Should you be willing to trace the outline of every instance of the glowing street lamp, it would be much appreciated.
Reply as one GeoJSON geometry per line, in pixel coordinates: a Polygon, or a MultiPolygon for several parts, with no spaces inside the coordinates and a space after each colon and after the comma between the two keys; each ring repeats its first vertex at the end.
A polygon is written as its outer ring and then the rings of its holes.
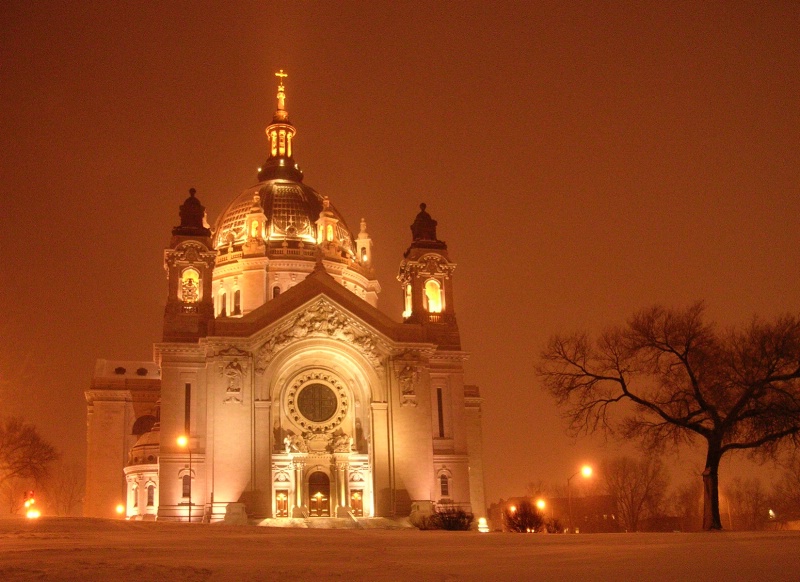
{"type": "Polygon", "coordinates": [[[125,507],[124,505],[120,503],[115,507],[115,510],[118,515],[122,515],[125,511],[125,507]]]}
{"type": "Polygon", "coordinates": [[[536,507],[541,511],[545,510],[546,504],[545,500],[540,498],[536,502],[536,507]]]}
{"type": "Polygon", "coordinates": [[[29,491],[26,495],[26,499],[24,505],[26,509],[26,517],[29,519],[34,519],[39,518],[41,514],[39,510],[35,506],[35,499],[33,495],[33,491],[29,491]]]}
{"type": "Polygon", "coordinates": [[[189,437],[182,435],[177,438],[177,443],[179,447],[187,449],[189,455],[188,492],[188,498],[189,502],[188,509],[188,522],[191,523],[192,513],[192,450],[189,444],[189,437]]]}
{"type": "Polygon", "coordinates": [[[572,479],[580,474],[585,478],[590,478],[593,472],[592,467],[588,465],[583,465],[581,469],[572,475],[567,479],[568,505],[568,511],[569,527],[570,533],[574,533],[572,518],[571,493],[570,484],[572,479]]]}

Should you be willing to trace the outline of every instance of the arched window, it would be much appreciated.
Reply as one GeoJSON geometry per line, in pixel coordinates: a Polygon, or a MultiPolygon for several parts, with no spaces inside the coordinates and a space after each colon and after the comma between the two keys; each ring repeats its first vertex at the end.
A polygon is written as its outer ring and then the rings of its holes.
{"type": "Polygon", "coordinates": [[[334,235],[333,226],[329,224],[328,226],[327,224],[327,241],[331,243],[334,239],[334,235]]]}
{"type": "Polygon", "coordinates": [[[441,313],[443,309],[444,304],[442,291],[440,283],[434,279],[430,279],[425,284],[424,294],[426,310],[430,313],[441,313]]]}
{"type": "Polygon", "coordinates": [[[232,315],[241,315],[241,293],[239,289],[234,290],[233,304],[233,308],[232,315]]]}
{"type": "Polygon", "coordinates": [[[219,294],[219,311],[218,315],[222,317],[227,316],[227,307],[226,294],[224,290],[221,290],[219,294]]]}
{"type": "Polygon", "coordinates": [[[132,487],[132,504],[133,508],[138,508],[138,496],[139,494],[138,487],[135,483],[132,487]]]}
{"type": "Polygon", "coordinates": [[[362,247],[361,250],[361,259],[362,263],[366,263],[368,259],[368,255],[366,247],[362,247]]]}
{"type": "Polygon", "coordinates": [[[272,290],[272,295],[273,299],[278,297],[280,295],[281,291],[280,287],[278,286],[274,286],[272,290]]]}
{"type": "Polygon", "coordinates": [[[251,223],[251,230],[250,234],[251,238],[256,238],[258,235],[258,224],[259,224],[257,220],[253,220],[251,223]]]}
{"type": "Polygon", "coordinates": [[[410,317],[412,313],[412,287],[409,283],[405,288],[404,297],[404,308],[403,317],[406,318],[410,317]]]}
{"type": "Polygon", "coordinates": [[[193,268],[187,268],[182,273],[179,287],[180,299],[187,303],[194,303],[198,301],[200,297],[200,276],[198,271],[193,268]]]}
{"type": "Polygon", "coordinates": [[[191,477],[188,473],[182,476],[182,496],[185,498],[189,498],[191,495],[191,477]]]}
{"type": "Polygon", "coordinates": [[[440,491],[442,497],[449,497],[449,480],[447,474],[442,474],[440,477],[440,491]]]}
{"type": "Polygon", "coordinates": [[[147,487],[147,507],[153,507],[154,505],[155,485],[153,484],[148,484],[147,487]]]}

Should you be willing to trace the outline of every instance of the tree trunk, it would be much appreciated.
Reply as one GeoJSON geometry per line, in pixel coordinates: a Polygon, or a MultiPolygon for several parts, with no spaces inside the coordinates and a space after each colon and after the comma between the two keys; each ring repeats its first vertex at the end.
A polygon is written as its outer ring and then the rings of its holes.
{"type": "Polygon", "coordinates": [[[709,443],[706,465],[703,475],[704,495],[704,503],[703,530],[721,530],[722,528],[719,507],[719,492],[718,471],[721,458],[721,453],[719,445],[713,443],[709,443]]]}

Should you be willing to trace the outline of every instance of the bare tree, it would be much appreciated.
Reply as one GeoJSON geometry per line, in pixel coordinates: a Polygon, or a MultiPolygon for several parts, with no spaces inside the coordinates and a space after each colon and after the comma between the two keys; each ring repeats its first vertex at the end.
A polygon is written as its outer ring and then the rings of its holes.
{"type": "Polygon", "coordinates": [[[16,417],[11,417],[0,420],[0,485],[8,480],[16,478],[24,479],[29,478],[38,483],[43,481],[48,475],[48,466],[59,457],[54,448],[41,437],[34,426],[16,417]]]}
{"type": "Polygon", "coordinates": [[[82,500],[85,489],[85,467],[75,463],[58,463],[52,470],[43,487],[45,500],[50,511],[60,516],[72,515],[82,500]]]}
{"type": "Polygon", "coordinates": [[[731,529],[748,530],[762,530],[768,521],[769,502],[768,495],[760,479],[754,478],[743,480],[737,476],[725,490],[728,500],[728,509],[731,514],[732,524],[731,529]]]}
{"type": "Polygon", "coordinates": [[[699,530],[702,525],[702,516],[703,490],[700,482],[688,482],[680,485],[671,493],[667,500],[668,511],[679,518],[682,531],[690,531],[699,530]]]}
{"type": "Polygon", "coordinates": [[[33,480],[28,478],[14,477],[4,480],[0,484],[0,503],[2,503],[2,511],[11,514],[16,514],[24,505],[26,492],[37,487],[33,480]]]}
{"type": "Polygon", "coordinates": [[[773,487],[773,500],[778,518],[782,521],[792,521],[800,519],[800,456],[794,455],[784,464],[782,473],[773,487]]]}
{"type": "Polygon", "coordinates": [[[704,495],[704,529],[721,529],[718,482],[720,460],[729,451],[744,450],[769,454],[782,442],[797,439],[800,421],[800,318],[785,316],[768,323],[754,319],[746,328],[721,333],[704,320],[704,305],[700,301],[686,309],[672,310],[657,306],[635,314],[625,326],[609,329],[594,342],[585,334],[553,337],[543,353],[538,370],[546,386],[561,405],[566,406],[572,434],[588,433],[602,429],[629,439],[640,439],[645,449],[658,450],[669,444],[692,443],[699,439],[705,441],[706,461],[703,473],[704,495]]]}
{"type": "Polygon", "coordinates": [[[639,531],[640,519],[656,516],[663,502],[668,484],[667,474],[660,460],[652,455],[637,460],[628,456],[621,456],[604,462],[601,471],[608,492],[615,500],[621,524],[627,531],[639,531]]]}

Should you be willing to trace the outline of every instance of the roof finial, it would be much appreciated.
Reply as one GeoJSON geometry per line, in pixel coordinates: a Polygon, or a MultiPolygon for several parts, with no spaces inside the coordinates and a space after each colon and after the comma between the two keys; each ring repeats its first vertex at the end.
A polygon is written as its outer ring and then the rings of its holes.
{"type": "Polygon", "coordinates": [[[288,76],[282,69],[274,75],[279,78],[278,95],[277,93],[278,105],[278,110],[285,110],[285,88],[282,80],[288,76]]]}

